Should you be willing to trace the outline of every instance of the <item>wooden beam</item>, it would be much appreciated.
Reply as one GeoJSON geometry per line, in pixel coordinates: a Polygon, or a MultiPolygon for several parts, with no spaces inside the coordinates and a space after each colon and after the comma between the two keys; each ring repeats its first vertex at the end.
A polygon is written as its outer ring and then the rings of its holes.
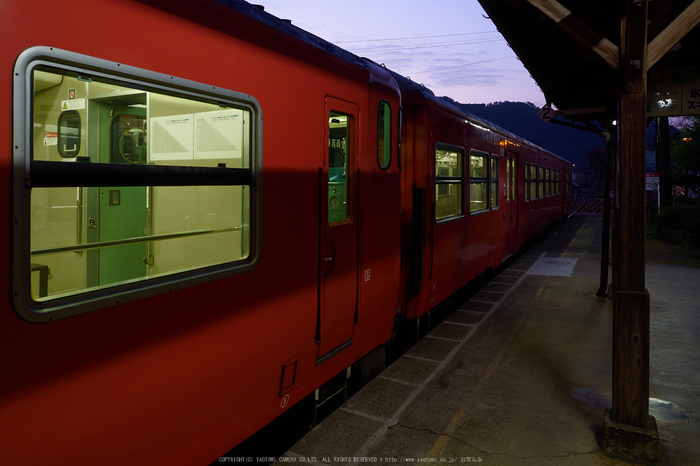
{"type": "Polygon", "coordinates": [[[618,58],[619,54],[618,47],[608,39],[603,36],[578,19],[572,12],[555,0],[526,0],[532,5],[555,22],[563,30],[572,38],[598,55],[616,71],[618,68],[618,58]]]}
{"type": "Polygon", "coordinates": [[[653,39],[649,45],[647,63],[647,71],[659,60],[688,33],[696,26],[700,23],[700,0],[694,0],[681,14],[658,35],[653,39]]]}
{"type": "Polygon", "coordinates": [[[595,107],[593,108],[570,109],[566,110],[557,110],[557,114],[564,116],[574,115],[595,114],[603,114],[607,111],[605,107],[595,107]]]}

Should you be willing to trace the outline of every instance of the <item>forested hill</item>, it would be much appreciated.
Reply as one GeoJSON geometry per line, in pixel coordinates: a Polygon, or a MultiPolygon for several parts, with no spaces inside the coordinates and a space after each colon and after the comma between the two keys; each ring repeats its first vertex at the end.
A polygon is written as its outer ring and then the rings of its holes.
{"type": "Polygon", "coordinates": [[[586,160],[585,154],[589,149],[604,147],[602,139],[591,132],[575,129],[551,123],[546,123],[537,116],[538,108],[533,103],[513,102],[499,102],[487,104],[461,104],[447,97],[442,98],[469,113],[489,121],[566,159],[577,164],[585,164],[586,160]]]}

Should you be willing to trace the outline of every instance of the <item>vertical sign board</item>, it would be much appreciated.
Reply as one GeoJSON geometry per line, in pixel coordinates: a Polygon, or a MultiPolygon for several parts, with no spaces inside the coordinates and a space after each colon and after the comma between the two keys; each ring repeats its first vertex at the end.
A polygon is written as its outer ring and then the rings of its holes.
{"type": "Polygon", "coordinates": [[[659,178],[659,173],[646,173],[646,190],[647,192],[651,191],[657,193],[657,208],[660,207],[660,192],[659,185],[660,187],[659,178]]]}

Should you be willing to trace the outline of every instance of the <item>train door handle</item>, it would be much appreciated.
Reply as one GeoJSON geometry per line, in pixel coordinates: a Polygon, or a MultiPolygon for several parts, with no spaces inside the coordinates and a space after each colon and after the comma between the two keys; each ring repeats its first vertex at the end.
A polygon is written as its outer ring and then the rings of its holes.
{"type": "Polygon", "coordinates": [[[324,261],[327,262],[333,262],[334,260],[334,258],[332,257],[324,257],[324,261]]]}

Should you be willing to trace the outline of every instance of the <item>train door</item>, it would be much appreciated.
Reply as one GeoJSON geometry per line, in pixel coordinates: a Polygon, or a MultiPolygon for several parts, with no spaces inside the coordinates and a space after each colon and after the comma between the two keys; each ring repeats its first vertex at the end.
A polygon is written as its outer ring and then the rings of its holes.
{"type": "Polygon", "coordinates": [[[320,341],[319,354],[319,364],[352,344],[352,332],[355,319],[357,299],[358,229],[357,220],[356,133],[358,110],[356,105],[330,98],[326,98],[326,132],[327,148],[320,186],[321,211],[320,242],[319,324],[317,337],[320,341]]]}
{"type": "Polygon", "coordinates": [[[507,150],[504,158],[505,186],[504,226],[506,231],[505,242],[504,260],[508,257],[513,254],[518,222],[518,201],[517,168],[518,154],[507,150]]]}
{"type": "MultiPolygon", "coordinates": [[[[126,238],[138,238],[146,235],[148,226],[147,200],[148,194],[145,186],[117,186],[88,188],[86,203],[87,220],[86,225],[86,235],[88,242],[115,242],[114,246],[87,251],[87,286],[96,286],[121,282],[146,276],[148,272],[148,245],[145,241],[129,244],[118,244],[126,238]]],[[[100,163],[121,164],[141,164],[146,162],[146,93],[140,93],[135,95],[92,99],[89,125],[98,130],[88,132],[98,137],[95,143],[100,163]]]]}

